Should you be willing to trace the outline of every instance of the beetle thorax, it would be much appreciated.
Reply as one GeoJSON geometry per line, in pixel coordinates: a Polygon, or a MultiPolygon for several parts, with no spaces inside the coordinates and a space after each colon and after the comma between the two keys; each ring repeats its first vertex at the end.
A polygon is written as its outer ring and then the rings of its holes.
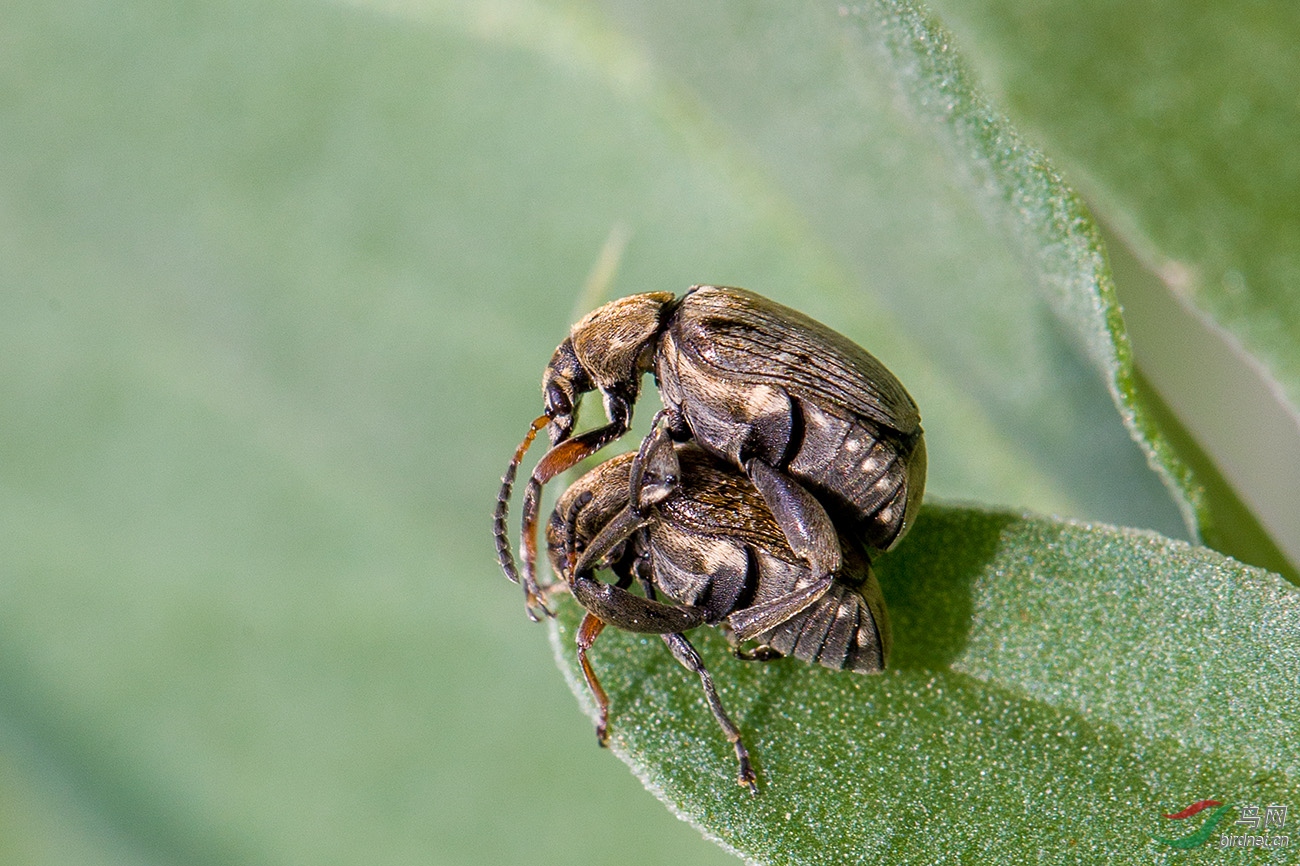
{"type": "Polygon", "coordinates": [[[661,328],[663,308],[674,300],[672,293],[654,292],[625,297],[599,307],[573,326],[570,339],[577,358],[596,388],[603,392],[613,392],[635,400],[641,378],[651,367],[661,328]]]}

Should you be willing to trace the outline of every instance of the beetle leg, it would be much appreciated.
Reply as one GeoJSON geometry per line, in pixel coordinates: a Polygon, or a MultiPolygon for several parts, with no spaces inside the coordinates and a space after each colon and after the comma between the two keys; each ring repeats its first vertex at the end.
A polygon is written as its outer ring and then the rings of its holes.
{"type": "Polygon", "coordinates": [[[537,521],[542,489],[544,484],[619,437],[627,430],[628,419],[621,417],[608,425],[588,431],[576,437],[562,441],[551,448],[537,464],[526,488],[521,509],[522,568],[521,578],[526,598],[526,610],[531,620],[538,621],[542,615],[553,615],[543,602],[536,575],[537,541],[536,537],[537,521]]]}
{"type": "Polygon", "coordinates": [[[570,589],[576,600],[590,613],[610,624],[627,631],[646,634],[663,634],[685,631],[704,624],[706,615],[703,609],[691,606],[667,604],[638,596],[619,586],[604,583],[579,572],[572,580],[570,589]]]}
{"type": "Polygon", "coordinates": [[[738,641],[748,640],[773,629],[809,607],[828,592],[833,582],[832,577],[826,576],[804,588],[765,602],[734,612],[727,617],[726,621],[733,630],[738,641]]]}
{"type": "Polygon", "coordinates": [[[785,658],[781,652],[770,646],[764,644],[756,646],[751,650],[744,650],[738,647],[733,648],[733,656],[739,660],[764,662],[785,658]]]}
{"type": "Polygon", "coordinates": [[[577,634],[577,657],[585,679],[595,701],[598,712],[596,731],[599,744],[603,747],[607,745],[608,718],[609,702],[607,695],[597,678],[587,656],[587,651],[604,628],[606,623],[588,612],[581,621],[577,634]]]}
{"type": "Polygon", "coordinates": [[[763,662],[776,660],[785,657],[783,653],[773,647],[766,644],[757,645],[750,649],[742,649],[739,641],[729,623],[724,619],[719,624],[735,658],[744,661],[758,661],[763,662]]]}
{"type": "MultiPolygon", "coordinates": [[[[583,552],[582,556],[566,568],[565,579],[574,598],[590,613],[619,628],[637,633],[660,634],[689,630],[704,623],[706,614],[703,609],[686,605],[666,604],[654,600],[652,588],[646,597],[637,596],[626,589],[632,582],[632,573],[623,573],[617,584],[608,584],[591,577],[592,569],[612,550],[646,524],[646,519],[629,506],[625,507],[606,524],[583,552]]],[[[569,536],[573,534],[576,518],[571,514],[569,520],[569,536]]],[[[643,565],[639,573],[643,587],[648,586],[643,565]]],[[[572,557],[574,542],[571,537],[568,542],[568,556],[572,557]]]]}
{"type": "Polygon", "coordinates": [[[820,578],[837,573],[841,566],[841,553],[838,533],[825,509],[819,501],[795,480],[756,458],[744,462],[744,470],[759,492],[786,538],[793,552],[808,563],[814,577],[820,578]]]}
{"type": "Polygon", "coordinates": [[[641,528],[649,521],[628,505],[602,527],[570,569],[570,575],[566,578],[571,581],[574,575],[589,573],[607,554],[641,528]]]}
{"type": "Polygon", "coordinates": [[[564,557],[566,573],[562,576],[567,586],[569,574],[574,573],[577,556],[576,552],[577,546],[577,523],[579,514],[593,499],[594,494],[589,490],[583,492],[575,499],[565,517],[564,551],[564,557]]]}
{"type": "Polygon", "coordinates": [[[703,688],[709,707],[727,739],[733,745],[739,766],[738,783],[748,788],[751,794],[757,795],[758,791],[755,774],[751,765],[748,753],[741,739],[739,730],[727,714],[700,656],[690,642],[681,633],[663,634],[663,639],[676,659],[687,669],[697,674],[703,688]]]}
{"type": "Polygon", "coordinates": [[[648,559],[644,556],[639,556],[632,562],[631,571],[644,592],[646,598],[652,601],[656,601],[656,591],[653,583],[648,559]]]}

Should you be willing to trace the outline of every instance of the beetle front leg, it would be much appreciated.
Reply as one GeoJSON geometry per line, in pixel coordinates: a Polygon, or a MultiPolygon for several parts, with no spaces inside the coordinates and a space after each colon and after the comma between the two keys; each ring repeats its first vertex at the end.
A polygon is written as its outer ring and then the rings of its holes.
{"type": "Polygon", "coordinates": [[[521,579],[526,599],[526,611],[531,620],[538,621],[542,615],[553,615],[544,603],[542,591],[536,579],[537,540],[536,531],[542,488],[549,481],[615,440],[626,432],[631,417],[621,415],[608,425],[588,431],[576,437],[562,441],[551,448],[537,464],[526,488],[521,509],[521,522],[522,560],[521,579]]]}
{"type": "MultiPolygon", "coordinates": [[[[608,521],[588,544],[580,557],[569,565],[566,579],[571,581],[573,576],[590,572],[608,554],[647,524],[648,518],[630,506],[624,507],[621,511],[608,521]]],[[[576,528],[576,521],[568,521],[571,530],[576,528]]],[[[575,546],[571,541],[568,550],[573,551],[575,546]]]]}
{"type": "Polygon", "coordinates": [[[747,750],[742,742],[739,730],[724,709],[710,675],[706,669],[700,656],[691,643],[680,633],[662,635],[663,639],[676,659],[688,670],[697,674],[703,688],[709,707],[727,739],[733,746],[739,767],[737,780],[740,785],[748,788],[752,795],[759,794],[755,776],[747,750]]]}
{"type": "Polygon", "coordinates": [[[672,423],[668,409],[661,409],[653,418],[650,432],[643,441],[631,464],[629,476],[629,507],[640,512],[666,499],[680,485],[680,464],[671,437],[670,427],[672,423]]]}
{"type": "Polygon", "coordinates": [[[663,634],[686,631],[705,623],[704,609],[686,605],[671,605],[638,596],[619,586],[604,583],[584,574],[577,574],[570,583],[570,591],[582,607],[603,621],[626,631],[647,634],[663,634]]]}

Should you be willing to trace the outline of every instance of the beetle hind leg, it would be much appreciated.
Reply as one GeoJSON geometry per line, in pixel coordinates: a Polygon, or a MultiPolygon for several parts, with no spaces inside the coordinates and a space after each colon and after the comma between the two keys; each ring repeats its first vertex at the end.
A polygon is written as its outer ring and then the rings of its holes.
{"type": "Polygon", "coordinates": [[[815,579],[827,577],[838,572],[842,565],[839,535],[824,507],[812,494],[792,478],[758,459],[749,459],[743,466],[745,473],[757,489],[786,538],[792,551],[807,563],[815,579]]]}
{"type": "Polygon", "coordinates": [[[691,643],[680,633],[661,635],[676,659],[687,669],[697,674],[701,682],[709,707],[728,741],[733,744],[738,764],[738,784],[749,789],[751,794],[758,795],[756,778],[747,750],[742,742],[739,730],[724,709],[710,675],[704,665],[701,657],[691,643]]]}
{"type": "Polygon", "coordinates": [[[786,657],[780,651],[766,643],[760,643],[747,649],[741,646],[743,642],[736,635],[734,630],[728,621],[724,619],[718,623],[731,649],[733,655],[737,660],[763,662],[772,661],[786,657]]]}
{"type": "Polygon", "coordinates": [[[609,700],[607,695],[596,676],[586,653],[604,628],[605,622],[587,612],[580,624],[577,635],[577,656],[583,674],[597,707],[598,715],[596,726],[596,733],[599,745],[605,747],[608,741],[608,728],[609,700]]]}
{"type": "Polygon", "coordinates": [[[738,641],[743,641],[758,637],[793,619],[819,601],[833,586],[833,578],[826,576],[805,587],[774,599],[733,612],[725,619],[738,641]]]}

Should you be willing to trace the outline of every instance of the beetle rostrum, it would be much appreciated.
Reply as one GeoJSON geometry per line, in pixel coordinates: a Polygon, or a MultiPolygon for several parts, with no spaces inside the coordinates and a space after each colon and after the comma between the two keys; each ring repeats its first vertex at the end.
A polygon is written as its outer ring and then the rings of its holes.
{"type": "Polygon", "coordinates": [[[856,536],[871,550],[890,550],[909,530],[923,497],[926,468],[925,445],[916,404],[889,370],[850,339],[796,311],[737,287],[695,286],[680,298],[661,292],[634,295],[605,304],[579,321],[555,352],[543,377],[544,415],[537,419],[512,459],[499,494],[494,524],[499,560],[507,576],[523,585],[529,617],[547,613],[536,577],[536,528],[542,485],[627,432],[643,374],[653,371],[664,405],[642,447],[643,452],[660,430],[677,442],[690,440],[745,474],[775,518],[791,550],[817,575],[816,585],[839,570],[841,553],[835,527],[856,536]],[[515,474],[532,437],[545,425],[552,445],[529,477],[521,509],[521,568],[516,567],[505,522],[515,474]],[[574,436],[580,398],[589,391],[600,392],[609,423],[574,436]]]}
{"type": "Polygon", "coordinates": [[[765,660],[787,655],[831,668],[870,673],[883,669],[892,642],[884,600],[862,544],[850,534],[838,536],[841,567],[832,577],[819,577],[793,549],[756,488],[742,473],[692,444],[676,445],[660,434],[643,453],[615,456],[581,477],[561,497],[545,529],[550,563],[586,611],[577,636],[578,661],[598,707],[597,736],[603,745],[607,733],[609,701],[586,654],[606,624],[629,631],[661,635],[677,661],[699,677],[710,709],[734,748],[739,766],[738,782],[757,793],[756,779],[737,727],[728,716],[700,656],[682,633],[700,625],[721,626],[740,658],[765,660]],[[593,577],[596,567],[610,567],[619,579],[611,585],[593,577]],[[630,498],[638,472],[643,496],[639,504],[630,498]],[[741,642],[758,641],[753,651],[741,650],[741,642]],[[629,591],[635,579],[644,596],[629,591]]]}

